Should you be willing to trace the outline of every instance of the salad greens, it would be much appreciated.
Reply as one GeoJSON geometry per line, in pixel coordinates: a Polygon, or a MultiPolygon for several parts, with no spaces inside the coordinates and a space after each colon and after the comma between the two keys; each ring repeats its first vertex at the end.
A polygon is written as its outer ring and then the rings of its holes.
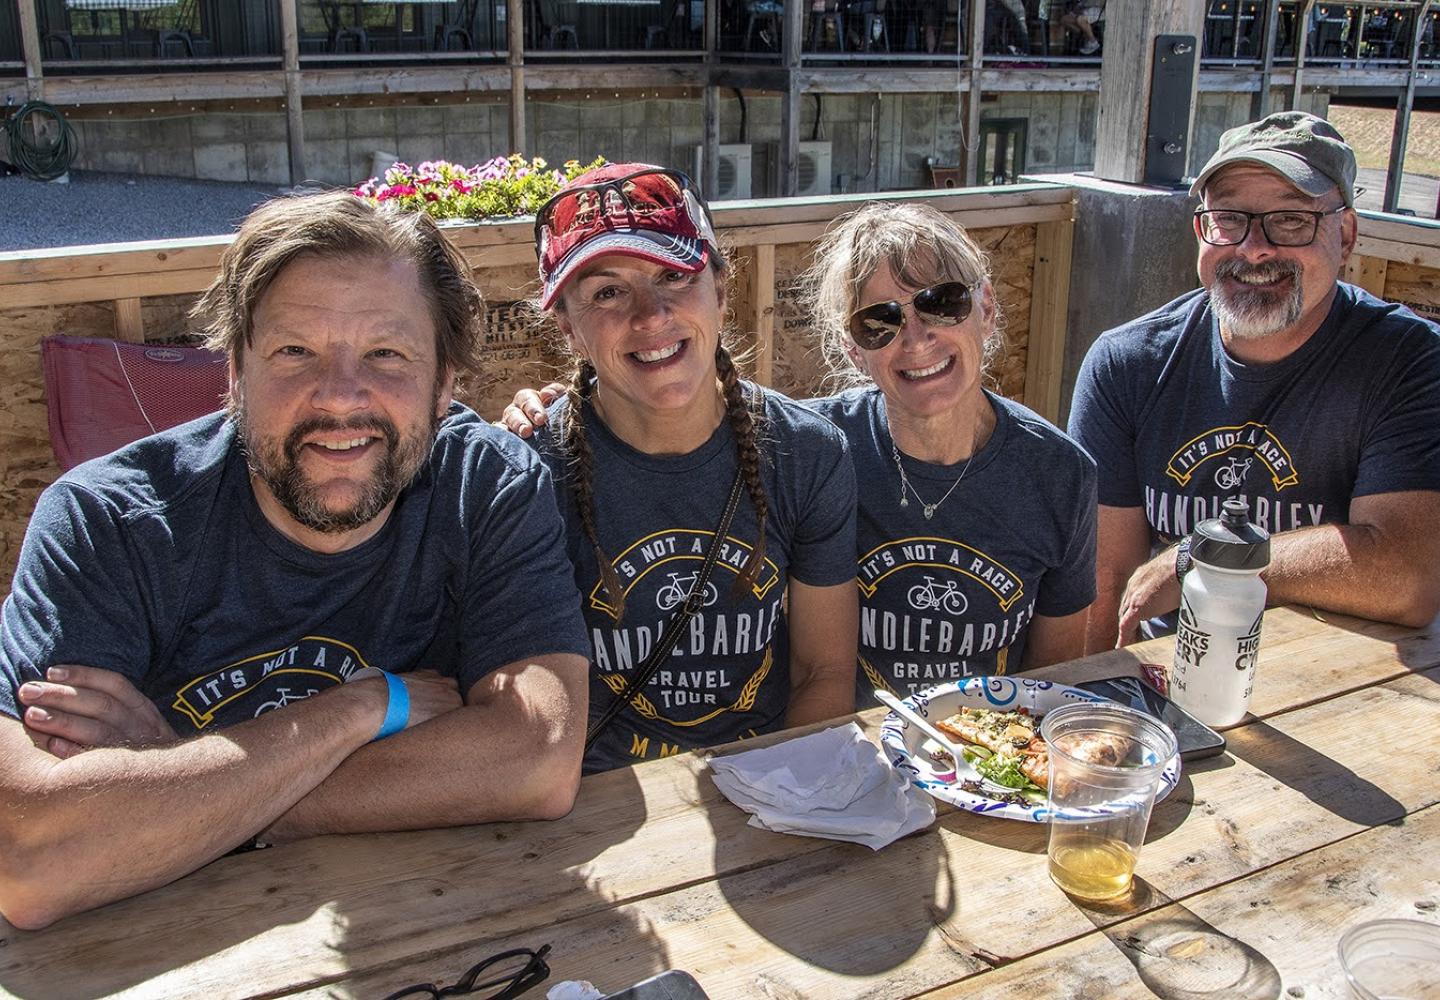
{"type": "Polygon", "coordinates": [[[1046,792],[1027,778],[1020,769],[1020,757],[1006,755],[1002,757],[983,747],[968,745],[961,750],[966,759],[983,778],[996,785],[1016,789],[1024,799],[1033,804],[1043,804],[1046,800],[1046,792]]]}

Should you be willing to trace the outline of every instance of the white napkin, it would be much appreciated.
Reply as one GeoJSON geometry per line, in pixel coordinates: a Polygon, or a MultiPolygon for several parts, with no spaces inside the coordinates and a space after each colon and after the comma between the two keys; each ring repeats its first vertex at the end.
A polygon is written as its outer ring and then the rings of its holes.
{"type": "Polygon", "coordinates": [[[709,760],[716,785],[729,800],[751,815],[749,824],[766,830],[861,843],[876,851],[904,835],[927,826],[936,818],[933,800],[884,762],[878,748],[866,739],[856,723],[845,725],[763,748],[709,760]]]}

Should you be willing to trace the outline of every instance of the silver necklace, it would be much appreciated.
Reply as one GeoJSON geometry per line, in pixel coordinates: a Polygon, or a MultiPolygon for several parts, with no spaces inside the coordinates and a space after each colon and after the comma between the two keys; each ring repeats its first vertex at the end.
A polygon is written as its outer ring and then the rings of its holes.
{"type": "Polygon", "coordinates": [[[928,520],[932,518],[934,514],[948,499],[964,478],[974,457],[973,451],[960,474],[941,498],[933,504],[925,502],[909,482],[903,466],[898,448],[892,441],[892,453],[900,478],[902,487],[898,504],[903,508],[908,507],[907,490],[921,504],[924,517],[928,520]]]}

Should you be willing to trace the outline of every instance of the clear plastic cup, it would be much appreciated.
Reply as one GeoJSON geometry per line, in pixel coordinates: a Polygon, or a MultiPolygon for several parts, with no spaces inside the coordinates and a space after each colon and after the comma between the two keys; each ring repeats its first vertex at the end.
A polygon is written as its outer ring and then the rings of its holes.
{"type": "Polygon", "coordinates": [[[1362,923],[1350,929],[1341,937],[1338,949],[1340,961],[1352,996],[1358,1000],[1433,1000],[1440,995],[1440,925],[1410,919],[1384,919],[1362,923]]]}
{"type": "Polygon", "coordinates": [[[1049,748],[1049,784],[1047,798],[1049,829],[1048,863],[1051,879],[1068,894],[1086,900],[1108,900],[1128,892],[1163,770],[1176,754],[1176,737],[1164,723],[1146,714],[1118,704],[1080,702],[1049,711],[1041,722],[1041,734],[1049,748]]]}

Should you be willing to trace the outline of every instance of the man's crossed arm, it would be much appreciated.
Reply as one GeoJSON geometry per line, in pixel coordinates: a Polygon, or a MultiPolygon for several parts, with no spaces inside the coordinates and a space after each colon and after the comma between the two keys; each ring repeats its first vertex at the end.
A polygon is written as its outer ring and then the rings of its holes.
{"type": "Polygon", "coordinates": [[[453,681],[430,672],[403,674],[412,706],[406,730],[374,744],[389,699],[383,678],[357,680],[220,731],[180,740],[129,682],[106,671],[70,666],[61,683],[32,683],[21,688],[25,721],[0,718],[0,754],[8,763],[0,776],[0,835],[9,848],[0,854],[0,913],[17,926],[36,929],[67,915],[162,885],[207,863],[260,832],[275,840],[322,833],[399,829],[564,815],[578,786],[586,707],[586,663],[578,656],[558,654],[511,664],[477,681],[461,707],[453,681]]]}

